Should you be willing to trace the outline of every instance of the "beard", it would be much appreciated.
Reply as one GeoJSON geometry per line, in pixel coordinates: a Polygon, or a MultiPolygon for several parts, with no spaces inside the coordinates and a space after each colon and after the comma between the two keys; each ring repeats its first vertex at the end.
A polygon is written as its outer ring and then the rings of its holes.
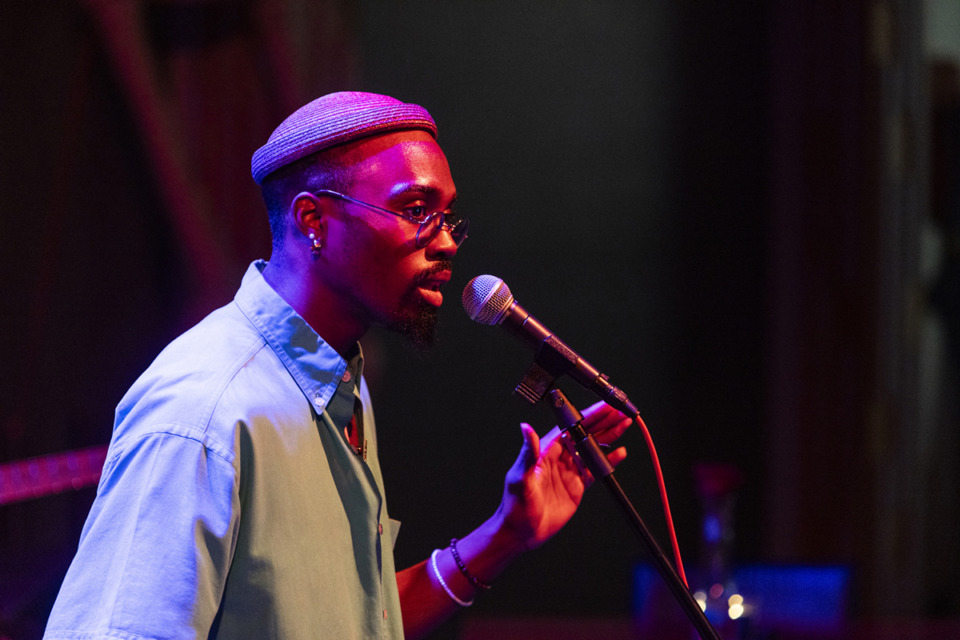
{"type": "Polygon", "coordinates": [[[416,350],[424,352],[432,348],[436,341],[438,318],[438,309],[422,301],[415,289],[412,294],[408,294],[404,298],[402,307],[390,327],[406,339],[416,350]]]}
{"type": "Polygon", "coordinates": [[[452,269],[452,264],[446,260],[441,260],[436,265],[419,275],[401,300],[400,307],[388,327],[403,336],[417,351],[424,352],[432,348],[436,341],[438,318],[438,309],[424,301],[417,288],[437,273],[452,269]]]}

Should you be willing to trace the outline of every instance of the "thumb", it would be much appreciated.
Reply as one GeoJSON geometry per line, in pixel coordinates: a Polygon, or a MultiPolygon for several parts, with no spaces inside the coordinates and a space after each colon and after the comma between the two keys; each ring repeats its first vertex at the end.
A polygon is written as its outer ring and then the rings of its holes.
{"type": "Polygon", "coordinates": [[[540,452],[540,440],[535,430],[528,423],[522,423],[520,425],[523,438],[523,443],[517,459],[513,468],[522,474],[534,466],[539,458],[540,452]]]}

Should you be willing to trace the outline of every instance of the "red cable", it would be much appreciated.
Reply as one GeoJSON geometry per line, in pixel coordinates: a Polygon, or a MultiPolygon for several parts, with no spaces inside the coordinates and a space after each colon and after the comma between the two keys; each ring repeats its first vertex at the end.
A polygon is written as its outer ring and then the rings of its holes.
{"type": "Polygon", "coordinates": [[[677,572],[685,586],[689,587],[685,573],[670,508],[664,480],[658,456],[652,438],[646,425],[638,412],[634,417],[640,427],[645,438],[656,476],[671,546],[674,555],[677,572]]]}

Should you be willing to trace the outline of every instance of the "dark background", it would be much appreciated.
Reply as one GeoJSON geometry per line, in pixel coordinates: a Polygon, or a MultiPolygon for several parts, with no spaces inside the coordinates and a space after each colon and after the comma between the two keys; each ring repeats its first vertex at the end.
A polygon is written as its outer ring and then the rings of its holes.
{"type": "MultiPolygon", "coordinates": [[[[416,562],[492,514],[520,442],[519,421],[548,430],[553,415],[510,396],[533,356],[501,331],[471,323],[459,307],[459,293],[470,277],[487,272],[504,278],[519,301],[625,390],[640,409],[658,446],[685,562],[697,566],[701,510],[691,472],[697,462],[731,462],[745,474],[735,510],[735,559],[741,563],[840,564],[853,570],[852,616],[956,617],[958,445],[954,338],[957,184],[956,74],[950,64],[933,67],[923,53],[922,9],[914,2],[686,2],[576,1],[411,2],[5,0],[0,6],[0,412],[0,463],[108,443],[116,401],[164,344],[211,310],[229,301],[249,260],[268,255],[268,225],[249,171],[249,156],[294,107],[331,90],[377,91],[424,105],[436,119],[471,229],[447,288],[438,348],[421,356],[380,331],[365,339],[392,515],[404,522],[395,552],[400,566],[416,562]]],[[[647,558],[607,496],[595,489],[571,524],[544,548],[520,561],[470,610],[437,635],[455,638],[464,620],[506,616],[630,617],[633,567],[647,558]]],[[[87,489],[0,506],[0,637],[37,638],[73,550],[94,491],[87,489]]],[[[663,518],[644,441],[635,428],[624,438],[631,455],[616,473],[650,527],[666,547],[663,518]]],[[[582,405],[593,400],[568,383],[563,389],[582,405]]]]}

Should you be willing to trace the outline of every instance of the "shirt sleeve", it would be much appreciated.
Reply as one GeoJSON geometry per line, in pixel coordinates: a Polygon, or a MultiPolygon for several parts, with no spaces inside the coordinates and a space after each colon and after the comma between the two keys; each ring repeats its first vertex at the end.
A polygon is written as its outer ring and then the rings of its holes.
{"type": "Polygon", "coordinates": [[[170,429],[141,436],[107,460],[94,503],[83,530],[77,553],[66,576],[48,622],[45,638],[206,638],[217,613],[235,544],[239,520],[238,476],[231,460],[191,435],[170,429]]]}

